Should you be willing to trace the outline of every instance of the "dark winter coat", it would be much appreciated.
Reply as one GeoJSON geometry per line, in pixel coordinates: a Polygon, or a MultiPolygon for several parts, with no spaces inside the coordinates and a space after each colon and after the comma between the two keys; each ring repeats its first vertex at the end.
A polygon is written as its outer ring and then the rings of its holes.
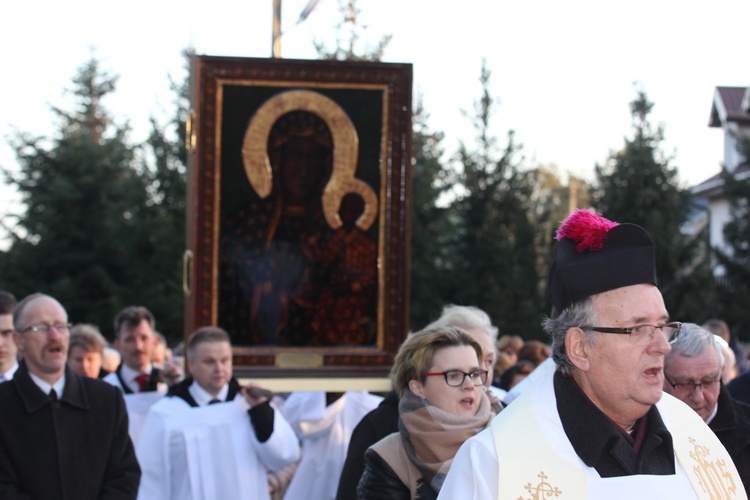
{"type": "Polygon", "coordinates": [[[368,448],[390,434],[398,431],[399,410],[398,412],[399,399],[396,391],[391,391],[377,407],[363,417],[352,433],[345,461],[339,483],[336,500],[350,500],[356,498],[357,487],[365,467],[365,453],[368,448]]]}
{"type": "Polygon", "coordinates": [[[123,397],[119,389],[100,380],[77,376],[70,368],[66,368],[64,390],[58,401],[54,401],[37,386],[31,378],[25,363],[21,362],[13,380],[0,385],[0,499],[74,500],[91,499],[107,500],[136,499],[141,473],[128,432],[128,417],[123,397]]]}
{"type": "Polygon", "coordinates": [[[750,491],[750,406],[733,399],[727,389],[722,385],[717,403],[718,407],[717,413],[708,425],[714,432],[724,446],[734,462],[745,487],[746,491],[750,491]]]}

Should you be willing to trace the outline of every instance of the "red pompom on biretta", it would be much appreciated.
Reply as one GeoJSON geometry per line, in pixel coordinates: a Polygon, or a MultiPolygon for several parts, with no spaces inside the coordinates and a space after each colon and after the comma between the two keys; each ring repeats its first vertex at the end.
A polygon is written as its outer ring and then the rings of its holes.
{"type": "Polygon", "coordinates": [[[610,230],[619,224],[609,220],[600,215],[588,210],[582,209],[577,209],[563,222],[556,233],[556,240],[567,238],[577,243],[576,249],[579,253],[586,249],[593,251],[602,249],[604,238],[610,230]]]}
{"type": "Polygon", "coordinates": [[[592,211],[578,209],[562,222],[556,234],[557,241],[554,251],[554,257],[548,279],[548,293],[554,308],[555,314],[559,314],[571,305],[587,297],[622,287],[644,283],[657,284],[655,268],[655,245],[649,234],[640,226],[630,223],[619,223],[611,221],[592,211]]]}

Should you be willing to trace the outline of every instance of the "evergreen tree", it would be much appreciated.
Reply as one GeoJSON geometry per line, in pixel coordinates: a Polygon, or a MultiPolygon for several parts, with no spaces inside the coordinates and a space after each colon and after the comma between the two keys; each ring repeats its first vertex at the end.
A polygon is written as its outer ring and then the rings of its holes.
{"type": "Polygon", "coordinates": [[[412,257],[410,323],[412,331],[419,330],[438,317],[445,303],[443,297],[443,276],[452,258],[447,252],[446,237],[451,231],[445,207],[437,206],[441,196],[451,185],[445,181],[446,171],[441,162],[443,133],[429,130],[427,123],[428,115],[419,100],[413,118],[412,203],[411,248],[412,257]]]}
{"type": "Polygon", "coordinates": [[[182,338],[183,302],[181,290],[181,256],[184,248],[185,170],[184,124],[188,110],[187,83],[172,84],[177,96],[175,117],[169,123],[176,128],[174,135],[166,133],[153,118],[152,131],[145,147],[130,145],[127,140],[128,126],[115,126],[102,104],[102,99],[114,92],[117,79],[102,71],[97,60],[92,58],[79,69],[73,80],[73,89],[79,107],[71,113],[53,107],[62,122],[58,136],[52,140],[21,133],[12,141],[19,161],[20,171],[4,170],[6,180],[18,189],[26,209],[17,217],[9,250],[0,254],[0,286],[22,296],[37,291],[52,294],[65,305],[72,321],[95,323],[107,335],[112,336],[112,320],[118,311],[130,304],[145,305],[155,314],[158,328],[173,339],[182,338]]]}
{"type": "MultiPolygon", "coordinates": [[[[747,176],[749,163],[746,161],[733,171],[722,170],[725,194],[730,201],[732,218],[724,227],[724,239],[729,248],[727,253],[716,248],[716,256],[719,264],[723,267],[724,273],[719,282],[720,305],[718,309],[718,316],[722,317],[731,325],[734,332],[743,340],[750,340],[750,310],[748,310],[748,302],[750,298],[750,181],[747,176]]],[[[738,149],[745,158],[750,158],[750,136],[739,136],[738,149]]]]}
{"type": "Polygon", "coordinates": [[[1,286],[20,296],[39,291],[53,295],[65,305],[73,322],[94,322],[107,333],[117,308],[122,305],[121,297],[131,288],[133,277],[141,268],[138,256],[132,252],[133,241],[146,201],[146,189],[142,178],[131,168],[135,150],[126,142],[127,126],[115,127],[100,101],[115,89],[116,79],[100,69],[98,61],[92,58],[80,68],[73,82],[79,108],[71,114],[55,108],[62,123],[57,137],[51,140],[20,133],[13,142],[20,165],[19,172],[4,169],[6,180],[17,187],[26,210],[18,216],[9,250],[0,255],[1,286]]]}
{"type": "MultiPolygon", "coordinates": [[[[174,94],[174,113],[165,126],[159,124],[155,118],[151,117],[151,133],[145,145],[141,171],[147,185],[148,203],[139,229],[142,235],[139,240],[143,247],[144,266],[152,271],[139,277],[143,280],[140,295],[157,319],[157,327],[172,343],[183,338],[184,300],[182,288],[182,257],[185,247],[186,168],[187,164],[186,127],[190,106],[189,91],[189,61],[195,50],[188,48],[182,53],[185,60],[185,77],[179,82],[171,79],[170,86],[174,94]],[[143,289],[148,291],[147,297],[143,297],[143,289]]],[[[137,301],[138,295],[131,300],[137,301]]]]}
{"type": "Polygon", "coordinates": [[[486,311],[503,334],[516,334],[528,339],[541,337],[540,322],[542,314],[538,292],[533,228],[528,217],[529,203],[532,190],[532,175],[521,170],[521,146],[516,143],[513,131],[508,132],[506,146],[501,149],[496,138],[491,135],[491,119],[495,110],[494,100],[489,92],[490,71],[483,62],[480,78],[482,97],[475,105],[475,113],[471,118],[477,134],[476,150],[470,150],[461,142],[457,156],[457,187],[449,211],[453,226],[447,245],[452,257],[451,267],[447,273],[451,288],[446,296],[446,302],[476,306],[486,311]]]}
{"type": "Polygon", "coordinates": [[[653,107],[644,90],[638,90],[636,98],[630,103],[633,127],[633,137],[626,140],[623,149],[611,155],[605,166],[596,165],[597,185],[593,195],[593,206],[606,217],[615,221],[635,223],[645,228],[655,241],[657,249],[656,263],[660,289],[672,317],[685,321],[700,321],[709,311],[714,300],[712,281],[708,260],[699,248],[705,234],[689,235],[681,230],[689,215],[690,191],[679,185],[676,168],[670,165],[671,159],[665,156],[659,147],[664,137],[662,126],[654,128],[647,119],[653,107]]]}

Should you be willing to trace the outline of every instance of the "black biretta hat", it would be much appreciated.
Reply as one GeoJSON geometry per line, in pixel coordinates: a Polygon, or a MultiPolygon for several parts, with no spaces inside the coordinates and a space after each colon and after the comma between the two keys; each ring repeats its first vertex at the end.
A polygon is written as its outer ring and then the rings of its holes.
{"type": "Polygon", "coordinates": [[[548,293],[554,308],[553,317],[574,303],[592,295],[627,286],[645,283],[657,284],[655,265],[655,245],[649,234],[640,226],[627,223],[619,224],[587,210],[578,209],[563,222],[555,235],[558,240],[554,250],[554,258],[548,278],[548,293]]]}

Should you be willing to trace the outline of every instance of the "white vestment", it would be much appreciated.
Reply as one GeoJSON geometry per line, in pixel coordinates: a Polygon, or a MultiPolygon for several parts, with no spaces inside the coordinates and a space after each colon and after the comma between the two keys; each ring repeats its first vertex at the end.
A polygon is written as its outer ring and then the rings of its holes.
{"type": "Polygon", "coordinates": [[[716,437],[695,412],[681,402],[665,394],[656,406],[665,425],[672,435],[675,448],[675,475],[641,475],[601,478],[594,468],[588,466],[580,460],[565,434],[557,409],[553,383],[554,370],[547,371],[493,421],[492,426],[464,443],[454,459],[449,473],[441,489],[439,498],[471,500],[534,498],[611,499],[716,498],[739,499],[746,498],[742,483],[728,454],[716,437]],[[709,453],[705,456],[699,456],[705,451],[709,453]]]}
{"type": "Polygon", "coordinates": [[[160,382],[157,385],[157,390],[139,393],[126,393],[124,389],[121,381],[116,372],[111,372],[105,376],[102,380],[118,388],[122,391],[126,405],[129,421],[129,434],[133,443],[137,443],[146,417],[150,409],[154,404],[165,396],[168,391],[168,387],[166,383],[160,382]]]}
{"type": "Polygon", "coordinates": [[[247,412],[249,407],[242,396],[230,402],[194,408],[178,397],[166,397],[152,407],[143,426],[140,438],[136,445],[136,453],[142,472],[138,500],[174,500],[269,499],[267,470],[278,470],[300,459],[300,449],[296,435],[279,411],[275,409],[273,433],[263,444],[258,441],[247,412]]]}
{"type": "Polygon", "coordinates": [[[361,419],[381,402],[383,398],[363,391],[349,391],[332,404],[326,407],[326,392],[302,392],[294,392],[285,402],[282,411],[297,433],[302,443],[302,458],[284,496],[284,500],[333,500],[336,496],[340,477],[352,432],[361,419]]]}
{"type": "Polygon", "coordinates": [[[133,443],[137,443],[139,439],[143,425],[152,406],[162,399],[166,395],[161,390],[134,394],[124,394],[124,398],[128,414],[129,424],[129,433],[133,443]]]}

